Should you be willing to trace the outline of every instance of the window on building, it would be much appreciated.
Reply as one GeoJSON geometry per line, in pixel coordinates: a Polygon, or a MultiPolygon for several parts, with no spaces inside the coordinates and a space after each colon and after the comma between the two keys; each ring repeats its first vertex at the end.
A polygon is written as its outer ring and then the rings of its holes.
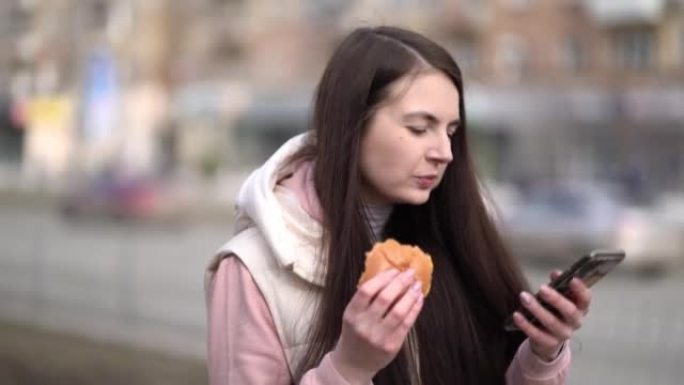
{"type": "Polygon", "coordinates": [[[571,74],[578,74],[582,72],[586,66],[586,54],[583,42],[576,36],[571,36],[566,38],[561,45],[561,59],[564,69],[571,74]]]}
{"type": "Polygon", "coordinates": [[[325,17],[334,18],[338,17],[350,6],[350,2],[346,1],[338,0],[319,0],[315,1],[310,1],[308,4],[310,16],[315,17],[325,17]]]}
{"type": "Polygon", "coordinates": [[[434,1],[427,1],[405,0],[391,0],[387,2],[390,3],[388,4],[398,7],[414,7],[423,5],[426,3],[434,3],[434,1]]]}
{"type": "Polygon", "coordinates": [[[562,2],[561,3],[569,8],[575,9],[583,6],[585,2],[585,0],[562,0],[562,2]]]}
{"type": "Polygon", "coordinates": [[[75,8],[78,15],[77,17],[79,21],[79,26],[85,30],[90,30],[90,31],[106,29],[109,21],[110,4],[103,0],[90,0],[88,1],[84,1],[82,5],[75,8]]]}
{"type": "Polygon", "coordinates": [[[620,69],[631,70],[646,70],[653,67],[655,55],[655,38],[653,30],[643,29],[633,30],[621,31],[616,34],[616,58],[617,64],[620,69]]]}
{"type": "Polygon", "coordinates": [[[29,26],[29,14],[26,10],[15,3],[10,3],[6,4],[0,5],[0,34],[13,36],[19,34],[27,30],[29,26]]]}
{"type": "Polygon", "coordinates": [[[244,48],[236,38],[232,36],[221,36],[221,38],[217,39],[214,44],[216,57],[217,60],[226,61],[230,61],[239,60],[244,54],[244,48]]]}
{"type": "Polygon", "coordinates": [[[534,0],[501,0],[502,5],[503,5],[508,9],[515,11],[521,11],[530,9],[534,4],[534,0]]]}
{"type": "Polygon", "coordinates": [[[519,36],[511,34],[503,34],[498,40],[496,51],[497,60],[499,64],[498,66],[504,78],[514,81],[522,79],[529,73],[530,61],[530,51],[527,42],[519,36]]]}

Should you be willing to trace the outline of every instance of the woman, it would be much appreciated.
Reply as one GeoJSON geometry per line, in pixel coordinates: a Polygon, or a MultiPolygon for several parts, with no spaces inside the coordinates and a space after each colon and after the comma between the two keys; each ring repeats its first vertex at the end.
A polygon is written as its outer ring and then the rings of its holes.
{"type": "Polygon", "coordinates": [[[564,384],[571,357],[565,343],[579,326],[590,302],[590,290],[579,281],[573,283],[572,300],[544,286],[541,296],[560,312],[558,317],[542,307],[529,293],[516,261],[508,254],[484,207],[468,150],[463,82],[458,66],[444,49],[417,33],[390,27],[356,29],[341,43],[328,64],[318,86],[312,120],[312,132],[291,139],[244,182],[237,200],[236,235],[219,251],[207,274],[209,317],[209,370],[212,384],[564,384]],[[375,241],[389,237],[420,247],[432,256],[435,268],[431,293],[424,301],[412,272],[387,271],[356,287],[364,265],[364,254],[375,241]],[[522,332],[506,332],[503,321],[523,303],[544,325],[538,329],[517,313],[514,320],[522,332]]]}

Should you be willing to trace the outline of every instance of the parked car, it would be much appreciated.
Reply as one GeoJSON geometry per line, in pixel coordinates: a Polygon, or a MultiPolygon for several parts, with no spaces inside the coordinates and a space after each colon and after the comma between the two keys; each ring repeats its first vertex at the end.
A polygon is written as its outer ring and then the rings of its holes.
{"type": "Polygon", "coordinates": [[[627,257],[623,263],[642,272],[659,275],[666,273],[668,269],[680,266],[684,263],[684,197],[661,197],[654,205],[646,207],[631,207],[624,210],[617,235],[617,242],[627,253],[627,257]]]}
{"type": "Polygon", "coordinates": [[[529,194],[518,201],[516,207],[508,211],[502,222],[502,229],[515,254],[524,259],[567,264],[592,249],[617,247],[615,233],[619,226],[622,206],[618,198],[608,189],[592,184],[569,184],[565,185],[551,185],[534,188],[529,194]]]}
{"type": "Polygon", "coordinates": [[[158,182],[152,179],[138,178],[118,178],[108,174],[104,174],[91,179],[82,179],[73,181],[61,195],[60,208],[63,215],[68,218],[91,217],[100,217],[118,220],[127,219],[144,219],[152,217],[158,214],[161,208],[162,194],[162,189],[158,182]]]}
{"type": "Polygon", "coordinates": [[[609,186],[581,183],[538,187],[530,194],[516,201],[515,207],[500,211],[505,214],[499,222],[503,233],[516,256],[524,260],[546,263],[561,267],[569,265],[580,256],[594,249],[618,248],[626,251],[627,256],[623,264],[624,268],[649,275],[666,273],[670,269],[681,266],[684,261],[684,197],[661,199],[652,206],[638,207],[629,205],[622,201],[619,194],[609,186]]]}

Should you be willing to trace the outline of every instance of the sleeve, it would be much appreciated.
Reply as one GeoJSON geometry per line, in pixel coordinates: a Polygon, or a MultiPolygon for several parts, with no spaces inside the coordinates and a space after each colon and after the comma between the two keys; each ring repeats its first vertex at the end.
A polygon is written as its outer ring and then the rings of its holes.
{"type": "Polygon", "coordinates": [[[506,385],[565,385],[570,366],[571,358],[571,353],[567,343],[563,347],[558,357],[554,360],[550,362],[546,362],[534,354],[530,347],[528,338],[519,347],[506,373],[506,385]]]}
{"type": "MultiPolygon", "coordinates": [[[[276,328],[266,302],[249,272],[239,259],[231,256],[223,259],[213,274],[207,287],[208,323],[208,359],[209,383],[213,385],[234,384],[265,385],[292,385],[292,380],[283,349],[277,334],[276,328]]],[[[319,366],[306,372],[299,385],[349,385],[333,366],[329,354],[324,357],[319,366]]]]}

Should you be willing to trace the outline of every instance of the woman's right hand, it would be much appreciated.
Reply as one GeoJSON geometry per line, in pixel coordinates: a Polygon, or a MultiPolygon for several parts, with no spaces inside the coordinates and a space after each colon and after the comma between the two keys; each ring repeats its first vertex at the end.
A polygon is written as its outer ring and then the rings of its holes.
{"type": "Polygon", "coordinates": [[[408,332],[416,320],[423,306],[423,296],[420,282],[416,280],[414,270],[410,269],[401,273],[395,269],[390,269],[375,276],[359,287],[344,311],[341,334],[336,346],[331,353],[332,363],[344,378],[351,384],[360,384],[367,385],[378,372],[392,361],[401,348],[408,332]]]}

